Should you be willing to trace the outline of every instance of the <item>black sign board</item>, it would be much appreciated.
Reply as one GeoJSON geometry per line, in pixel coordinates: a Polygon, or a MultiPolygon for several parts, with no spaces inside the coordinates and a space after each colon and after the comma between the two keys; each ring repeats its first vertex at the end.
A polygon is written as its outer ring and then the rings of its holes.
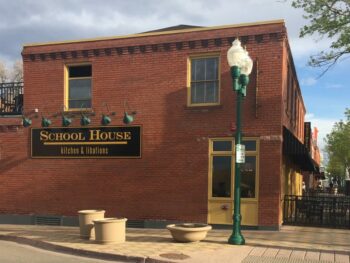
{"type": "Polygon", "coordinates": [[[311,149],[311,142],[312,138],[311,127],[311,122],[304,122],[304,144],[306,148],[310,151],[311,149]]]}
{"type": "Polygon", "coordinates": [[[104,126],[102,127],[73,127],[51,128],[31,128],[31,154],[32,158],[141,158],[141,126],[104,126]]]}

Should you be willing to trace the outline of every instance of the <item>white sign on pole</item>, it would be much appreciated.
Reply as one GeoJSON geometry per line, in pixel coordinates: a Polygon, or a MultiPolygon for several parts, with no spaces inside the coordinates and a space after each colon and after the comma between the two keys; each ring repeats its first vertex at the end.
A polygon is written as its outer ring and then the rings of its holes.
{"type": "Polygon", "coordinates": [[[236,163],[245,163],[245,145],[243,144],[236,144],[236,163]]]}

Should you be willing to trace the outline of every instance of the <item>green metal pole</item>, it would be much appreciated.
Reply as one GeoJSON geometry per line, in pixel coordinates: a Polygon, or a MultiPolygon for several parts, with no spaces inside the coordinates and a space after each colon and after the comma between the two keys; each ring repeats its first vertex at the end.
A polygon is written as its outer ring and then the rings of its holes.
{"type": "MultiPolygon", "coordinates": [[[[241,203],[240,201],[241,195],[240,187],[241,183],[240,164],[241,163],[237,163],[237,158],[235,158],[235,169],[234,192],[234,203],[233,226],[233,231],[228,241],[229,244],[241,245],[245,245],[245,240],[241,232],[241,211],[240,207],[241,203]]],[[[243,95],[240,89],[237,92],[236,119],[236,125],[235,144],[241,144],[241,104],[243,95]]]]}

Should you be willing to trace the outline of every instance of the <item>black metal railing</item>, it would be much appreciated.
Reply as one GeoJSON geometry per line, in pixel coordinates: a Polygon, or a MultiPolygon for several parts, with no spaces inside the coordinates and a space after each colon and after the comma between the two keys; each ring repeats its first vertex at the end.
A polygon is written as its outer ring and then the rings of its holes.
{"type": "Polygon", "coordinates": [[[350,229],[350,197],[348,196],[332,195],[334,196],[329,195],[319,196],[321,195],[313,196],[309,195],[305,196],[287,195],[284,198],[283,224],[290,225],[314,226],[350,229]]]}
{"type": "Polygon", "coordinates": [[[23,82],[12,82],[10,83],[0,83],[0,115],[18,115],[22,114],[23,104],[23,82]]]}

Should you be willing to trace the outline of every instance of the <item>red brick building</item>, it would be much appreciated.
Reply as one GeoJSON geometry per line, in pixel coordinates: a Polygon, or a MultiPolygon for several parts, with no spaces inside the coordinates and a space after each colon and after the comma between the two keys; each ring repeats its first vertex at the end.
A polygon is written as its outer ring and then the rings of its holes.
{"type": "Polygon", "coordinates": [[[107,216],[123,216],[134,222],[145,226],[162,225],[170,221],[208,222],[212,224],[232,224],[233,205],[235,109],[236,96],[232,89],[232,81],[226,55],[234,38],[238,36],[255,62],[243,107],[243,137],[246,148],[246,163],[242,168],[242,224],[267,229],[278,229],[282,222],[282,200],[285,193],[301,193],[301,171],[314,169],[303,148],[305,108],[295,71],[284,22],[279,21],[212,27],[194,27],[182,26],[133,35],[97,39],[25,45],[22,53],[24,65],[24,115],[32,120],[31,127],[23,128],[21,115],[0,119],[0,222],[32,222],[56,217],[68,225],[80,209],[105,208],[107,216]],[[82,115],[90,117],[91,123],[83,127],[97,145],[99,140],[91,135],[97,129],[105,131],[101,121],[102,114],[108,114],[106,105],[116,115],[109,115],[112,121],[108,126],[116,126],[117,132],[123,132],[125,145],[129,136],[140,138],[140,154],[130,155],[127,150],[108,157],[102,148],[83,156],[72,145],[51,155],[46,150],[65,138],[64,132],[76,131],[76,135],[67,135],[66,141],[79,140],[82,115]],[[131,126],[122,122],[124,111],[137,111],[131,126]],[[41,128],[41,116],[52,120],[51,127],[41,128]],[[62,127],[62,116],[73,119],[70,128],[62,127]],[[139,134],[128,133],[131,127],[138,129],[139,134]],[[42,143],[38,150],[35,143],[42,143]]]}

